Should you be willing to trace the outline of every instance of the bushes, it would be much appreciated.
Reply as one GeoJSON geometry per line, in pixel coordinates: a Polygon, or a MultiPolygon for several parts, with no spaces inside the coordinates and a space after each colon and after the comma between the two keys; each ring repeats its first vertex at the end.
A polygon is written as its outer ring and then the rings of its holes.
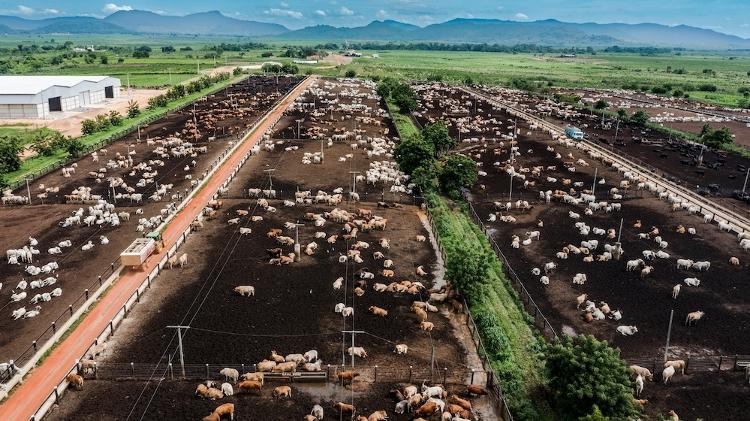
{"type": "Polygon", "coordinates": [[[631,116],[630,116],[629,120],[633,123],[640,126],[645,126],[648,122],[650,118],[648,114],[644,111],[640,110],[636,112],[631,116]]]}
{"type": "Polygon", "coordinates": [[[549,385],[554,394],[558,409],[565,419],[574,419],[586,416],[592,412],[594,406],[598,407],[604,416],[623,418],[633,416],[636,412],[633,402],[630,379],[624,361],[620,358],[619,350],[609,347],[606,341],[599,341],[590,335],[581,335],[575,338],[565,337],[557,343],[550,345],[546,353],[546,368],[549,380],[549,385]]]}
{"type": "Polygon", "coordinates": [[[356,72],[355,70],[351,69],[350,69],[345,72],[345,77],[348,78],[355,78],[357,73],[356,72]]]}
{"type": "Polygon", "coordinates": [[[54,154],[55,150],[59,148],[64,140],[64,136],[59,132],[47,129],[42,129],[32,138],[31,147],[37,154],[45,156],[50,156],[54,154]]]}
{"type": "Polygon", "coordinates": [[[707,123],[702,128],[700,136],[701,142],[711,147],[720,148],[733,143],[733,135],[727,127],[723,127],[720,129],[713,130],[707,123]]]}
{"type": "Polygon", "coordinates": [[[475,162],[470,158],[461,154],[452,154],[441,162],[441,168],[439,176],[441,190],[450,197],[457,198],[460,196],[460,189],[470,187],[476,182],[478,177],[475,162]]]}
{"type": "Polygon", "coordinates": [[[710,84],[702,84],[698,86],[698,90],[704,92],[715,92],[718,90],[717,89],[716,85],[710,84]]]}
{"type": "Polygon", "coordinates": [[[19,155],[23,148],[20,143],[16,138],[5,136],[0,136],[0,174],[6,173],[20,169],[21,161],[19,155]]]}
{"type": "Polygon", "coordinates": [[[438,121],[438,122],[428,125],[422,130],[422,135],[427,142],[432,144],[437,155],[444,153],[451,149],[456,145],[456,140],[449,136],[449,132],[443,121],[438,121]]]}
{"type": "Polygon", "coordinates": [[[138,116],[141,113],[139,105],[136,101],[132,100],[128,101],[127,114],[128,118],[134,118],[138,116]]]}
{"type": "Polygon", "coordinates": [[[408,174],[412,174],[416,169],[424,164],[431,164],[435,153],[433,145],[425,141],[421,134],[416,134],[401,140],[394,150],[394,156],[402,171],[408,174]]]}
{"type": "Polygon", "coordinates": [[[74,157],[79,157],[83,152],[85,148],[84,144],[80,139],[76,138],[69,138],[65,140],[63,147],[64,146],[65,151],[71,156],[74,157]]]}

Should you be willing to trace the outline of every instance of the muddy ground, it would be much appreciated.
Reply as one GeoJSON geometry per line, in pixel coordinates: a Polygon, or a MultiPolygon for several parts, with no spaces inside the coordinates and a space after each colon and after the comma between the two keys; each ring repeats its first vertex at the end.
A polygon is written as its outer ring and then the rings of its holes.
{"type": "MultiPolygon", "coordinates": [[[[42,277],[31,277],[23,273],[24,266],[0,265],[0,280],[5,286],[0,293],[0,299],[4,316],[0,317],[0,360],[16,359],[16,363],[22,363],[18,356],[71,305],[77,308],[85,299],[81,298],[85,288],[98,288],[97,276],[110,274],[104,270],[113,263],[116,268],[119,255],[140,233],[136,232],[137,218],[157,215],[171,200],[167,196],[157,203],[146,199],[155,189],[154,184],[174,184],[173,193],[186,194],[191,187],[185,175],[200,177],[227,147],[274,103],[279,96],[275,80],[271,78],[251,77],[238,84],[196,102],[196,116],[199,132],[196,145],[208,147],[208,152],[194,158],[188,157],[165,160],[154,183],[139,191],[144,194],[144,202],[139,204],[124,200],[116,201],[116,212],[125,211],[131,213],[130,221],[121,221],[122,225],[117,229],[108,225],[87,227],[83,225],[65,228],[60,227],[58,223],[77,209],[88,206],[64,204],[64,196],[80,185],[92,187],[92,194],[100,194],[111,202],[106,182],[97,184],[87,174],[105,165],[108,158],[113,158],[117,152],[123,155],[135,150],[134,163],[145,162],[157,158],[145,140],[156,137],[166,137],[183,130],[186,122],[193,119],[193,107],[187,107],[139,129],[142,142],[138,142],[138,131],[106,146],[107,156],[99,151],[99,162],[94,162],[90,155],[81,158],[72,177],[64,178],[59,170],[31,183],[33,206],[0,206],[0,225],[6,235],[0,236],[0,249],[21,248],[30,236],[37,239],[40,252],[33,263],[38,266],[55,260],[60,267],[56,275],[58,282],[50,287],[27,291],[28,297],[20,302],[8,303],[13,290],[22,279],[29,281],[42,277]],[[48,292],[57,287],[63,288],[63,295],[41,305],[41,313],[33,319],[11,320],[10,315],[14,309],[25,306],[28,311],[34,306],[27,302],[34,294],[48,292]],[[59,194],[50,194],[43,204],[35,197],[40,185],[60,187],[59,194]],[[74,244],[59,255],[48,255],[47,250],[63,240],[69,240],[74,244]],[[224,104],[234,112],[243,114],[218,117],[224,104]],[[96,244],[92,250],[84,252],[80,247],[89,240],[96,244]],[[99,245],[102,234],[108,238],[109,244],[99,245]],[[138,207],[143,210],[143,215],[134,215],[138,207]],[[186,165],[190,166],[189,172],[183,169],[186,165]],[[209,125],[217,129],[213,130],[206,129],[209,125]],[[215,135],[216,139],[209,141],[215,135]]],[[[108,170],[107,176],[121,177],[130,185],[135,185],[140,176],[130,176],[127,169],[108,170]]],[[[282,93],[290,89],[298,78],[280,79],[278,90],[282,93]]],[[[15,194],[26,194],[24,188],[18,190],[15,194]]]]}

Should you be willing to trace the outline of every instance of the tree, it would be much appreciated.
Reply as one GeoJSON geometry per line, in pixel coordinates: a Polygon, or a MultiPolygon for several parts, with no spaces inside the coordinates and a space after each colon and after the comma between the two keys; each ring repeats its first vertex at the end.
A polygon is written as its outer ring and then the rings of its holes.
{"type": "Polygon", "coordinates": [[[89,135],[95,133],[98,129],[96,121],[92,119],[86,119],[82,121],[81,125],[81,129],[82,135],[89,135]]]}
{"type": "Polygon", "coordinates": [[[723,127],[717,130],[714,130],[709,127],[707,128],[705,124],[701,132],[701,141],[705,144],[711,147],[719,148],[724,145],[733,143],[733,137],[731,132],[727,127],[723,127]]]}
{"type": "Polygon", "coordinates": [[[597,405],[593,405],[591,413],[585,416],[578,419],[578,421],[610,421],[610,418],[603,415],[601,411],[597,405]]]}
{"type": "Polygon", "coordinates": [[[59,132],[51,130],[44,128],[46,129],[41,129],[34,135],[31,143],[31,147],[37,154],[45,156],[50,156],[61,146],[61,142],[64,140],[64,136],[59,132]]]}
{"type": "Polygon", "coordinates": [[[442,169],[439,177],[441,189],[447,194],[457,198],[460,188],[467,188],[471,186],[476,182],[478,177],[475,162],[470,158],[462,154],[455,154],[447,157],[442,163],[442,169]]]}
{"type": "Polygon", "coordinates": [[[108,63],[108,57],[104,54],[100,56],[100,63],[103,65],[107,65],[108,63]]]}
{"type": "Polygon", "coordinates": [[[273,52],[269,51],[268,51],[261,53],[261,57],[265,58],[274,56],[273,55],[273,52]]]}
{"type": "Polygon", "coordinates": [[[16,138],[7,136],[0,136],[0,174],[6,173],[20,169],[21,161],[19,155],[23,149],[22,145],[16,138]]]}
{"type": "Polygon", "coordinates": [[[345,77],[349,78],[352,78],[356,77],[356,71],[352,69],[346,70],[345,77]]]}
{"type": "Polygon", "coordinates": [[[545,355],[546,362],[545,366],[554,399],[563,418],[574,418],[584,417],[592,412],[595,404],[603,416],[617,418],[625,418],[635,415],[636,411],[633,402],[630,379],[624,362],[620,357],[619,350],[609,347],[606,341],[598,341],[594,336],[580,335],[574,338],[565,336],[562,340],[548,346],[545,355]]]}
{"type": "Polygon", "coordinates": [[[626,120],[627,118],[627,112],[625,109],[619,108],[617,111],[618,118],[621,120],[626,120]]]}
{"type": "Polygon", "coordinates": [[[605,100],[604,99],[600,99],[594,104],[594,108],[597,110],[603,110],[609,107],[609,103],[605,100]]]}
{"type": "Polygon", "coordinates": [[[300,71],[299,70],[298,66],[288,63],[286,63],[281,66],[281,72],[287,74],[296,74],[300,71]]]}
{"type": "Polygon", "coordinates": [[[277,64],[267,63],[266,63],[262,65],[262,70],[266,73],[280,73],[282,67],[277,64]]]}
{"type": "Polygon", "coordinates": [[[439,186],[438,179],[439,173],[434,161],[429,161],[413,170],[411,180],[420,188],[422,192],[436,191],[439,186]]]}
{"type": "Polygon", "coordinates": [[[122,116],[119,112],[115,110],[111,110],[108,115],[109,121],[112,126],[119,126],[122,124],[122,120],[123,120],[122,116]]]}
{"type": "Polygon", "coordinates": [[[152,50],[149,46],[144,45],[136,48],[133,53],[133,57],[136,58],[147,58],[149,57],[152,50]]]}
{"type": "Polygon", "coordinates": [[[426,126],[422,131],[422,135],[425,140],[433,145],[437,155],[439,155],[446,152],[455,146],[456,142],[449,134],[449,132],[443,121],[440,121],[426,126]]]}
{"type": "Polygon", "coordinates": [[[398,83],[391,91],[391,97],[393,98],[394,102],[399,108],[402,113],[410,113],[416,109],[418,105],[416,93],[413,90],[408,84],[402,83],[398,83]]]}
{"type": "Polygon", "coordinates": [[[642,110],[638,110],[640,111],[636,111],[630,118],[630,122],[631,121],[635,124],[641,126],[645,126],[647,122],[648,122],[650,118],[648,114],[644,111],[642,110]]]}
{"type": "Polygon", "coordinates": [[[177,50],[173,47],[174,46],[169,45],[167,46],[162,46],[161,49],[162,53],[168,53],[166,54],[173,53],[177,50]]]}
{"type": "Polygon", "coordinates": [[[64,142],[64,147],[66,151],[70,156],[75,157],[79,157],[83,152],[85,147],[83,143],[80,139],[76,138],[69,138],[64,142]]]}
{"type": "Polygon", "coordinates": [[[491,264],[491,257],[486,249],[475,247],[469,242],[461,241],[454,244],[455,252],[446,264],[446,278],[451,279],[454,286],[468,297],[477,297],[482,293],[482,288],[486,283],[488,278],[487,274],[491,264]]]}
{"type": "Polygon", "coordinates": [[[473,85],[474,83],[474,82],[471,76],[466,76],[463,81],[464,84],[467,85],[473,85]]]}
{"type": "Polygon", "coordinates": [[[417,134],[413,134],[401,140],[394,150],[394,156],[402,171],[408,174],[412,174],[415,169],[423,165],[432,162],[434,154],[434,146],[423,139],[421,135],[417,134]]]}
{"type": "Polygon", "coordinates": [[[134,118],[136,117],[141,113],[138,102],[134,101],[135,100],[130,100],[128,103],[127,110],[127,114],[129,118],[134,118]]]}
{"type": "Polygon", "coordinates": [[[97,131],[103,131],[108,129],[111,127],[111,123],[108,115],[104,114],[100,114],[95,117],[95,122],[97,127],[97,131]]]}

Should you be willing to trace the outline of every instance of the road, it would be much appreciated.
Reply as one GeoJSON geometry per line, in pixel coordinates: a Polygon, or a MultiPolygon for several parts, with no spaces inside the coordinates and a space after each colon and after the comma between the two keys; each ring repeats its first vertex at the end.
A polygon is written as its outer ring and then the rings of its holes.
{"type": "MultiPolygon", "coordinates": [[[[89,312],[84,319],[66,339],[56,347],[40,366],[31,371],[21,385],[16,387],[0,408],[0,421],[28,421],[42,405],[53,390],[110,322],[158,263],[162,255],[153,255],[144,264],[141,270],[136,271],[128,270],[116,281],[111,288],[89,312]]],[[[271,110],[266,118],[248,134],[243,143],[219,168],[196,195],[170,223],[162,234],[166,250],[173,246],[182,233],[199,214],[240,161],[261,138],[266,130],[272,127],[295,98],[307,88],[313,78],[307,78],[294,89],[290,95],[271,110]]]]}

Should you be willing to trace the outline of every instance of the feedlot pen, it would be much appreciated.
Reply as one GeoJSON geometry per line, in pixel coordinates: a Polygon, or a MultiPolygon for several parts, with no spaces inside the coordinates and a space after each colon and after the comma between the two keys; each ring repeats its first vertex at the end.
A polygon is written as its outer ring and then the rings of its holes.
{"type": "MultiPolygon", "coordinates": [[[[718,363],[721,355],[750,354],[750,292],[745,285],[750,276],[750,255],[739,247],[736,235],[721,232],[715,224],[704,224],[703,219],[680,209],[673,212],[671,204],[635,186],[624,188],[623,175],[564,140],[553,140],[550,135],[480,100],[475,103],[473,98],[458,88],[434,85],[418,87],[421,106],[417,117],[423,125],[438,119],[447,119],[452,136],[458,137],[458,126],[465,141],[457,147],[475,160],[481,173],[468,198],[488,235],[498,246],[556,332],[567,334],[592,334],[620,349],[625,360],[652,369],[654,361],[662,361],[670,314],[674,310],[669,359],[690,359],[696,362],[695,370],[674,377],[667,387],[660,383],[661,365],[657,366],[654,383],[646,383],[644,395],[651,403],[644,408],[651,415],[675,410],[682,417],[712,419],[742,419],[749,394],[741,373],[720,372],[718,364],[712,372],[700,372],[697,362],[710,355],[718,363]],[[576,199],[582,190],[591,190],[594,185],[597,202],[620,203],[621,209],[607,212],[603,208],[587,214],[586,203],[564,203],[564,194],[576,199]],[[586,321],[585,302],[578,308],[576,298],[583,294],[599,309],[605,301],[612,311],[619,310],[623,318],[586,321]],[[621,218],[623,222],[621,242],[624,254],[620,260],[599,261],[606,244],[615,245],[621,218]],[[677,269],[677,258],[711,262],[709,270],[677,269]],[[692,326],[685,326],[686,314],[704,310],[705,316],[692,326]],[[598,248],[576,254],[573,250],[582,248],[581,241],[598,240],[598,248]],[[617,332],[618,326],[636,326],[637,334],[625,336],[617,332]],[[643,250],[669,254],[664,258],[646,259],[643,250]],[[547,274],[548,284],[541,283],[546,262],[557,266],[547,274]],[[517,147],[510,162],[514,123],[517,128],[517,147]],[[643,236],[657,227],[665,249],[654,241],[655,234],[643,236]],[[626,271],[626,262],[644,259],[634,270],[626,271]],[[577,274],[585,274],[587,279],[581,285],[571,282],[577,274]],[[688,286],[684,278],[700,278],[700,286],[688,286]],[[540,192],[561,193],[547,202],[540,192]],[[677,232],[678,226],[695,229],[695,234],[677,232]],[[590,232],[584,235],[575,224],[585,223],[590,232]],[[673,286],[680,284],[681,288],[677,298],[673,299],[673,286]],[[463,115],[459,120],[450,118],[443,112],[463,115]],[[651,273],[640,275],[644,266],[652,266],[651,273]],[[528,209],[519,209],[519,200],[528,202],[528,209]],[[539,239],[528,240],[533,231],[539,231],[539,239]],[[730,256],[738,257],[739,265],[730,264],[730,256]],[[512,245],[513,236],[519,237],[517,246],[512,245]],[[607,230],[613,230],[616,238],[611,238],[607,230]]],[[[724,359],[723,369],[737,369],[738,365],[724,359]]]]}
{"type": "MultiPolygon", "coordinates": [[[[101,377],[88,372],[83,390],[68,392],[47,418],[52,420],[75,419],[198,419],[210,413],[220,402],[236,404],[235,420],[279,420],[302,419],[316,403],[324,407],[327,419],[339,419],[334,402],[353,403],[361,415],[384,409],[392,420],[411,420],[411,414],[396,414],[389,390],[410,383],[444,383],[449,392],[464,396],[465,384],[488,382],[466,326],[465,314],[444,303],[427,313],[427,320],[434,325],[431,331],[421,330],[419,317],[410,308],[414,301],[427,301],[431,292],[442,290],[445,282],[425,213],[412,203],[404,178],[389,165],[394,130],[370,83],[352,80],[319,79],[282,118],[255,155],[243,166],[217,206],[203,221],[203,228],[191,234],[182,249],[192,258],[186,268],[163,271],[111,339],[107,350],[97,358],[101,377]],[[225,381],[219,371],[227,366],[250,372],[274,351],[284,355],[316,349],[328,382],[321,384],[292,382],[292,399],[271,399],[271,391],[278,383],[269,380],[260,394],[240,393],[215,401],[193,398],[197,381],[181,381],[177,337],[169,325],[189,325],[182,338],[187,378],[225,381]],[[344,223],[333,220],[344,211],[352,215],[371,213],[388,221],[383,228],[360,229],[356,238],[345,238],[344,223]],[[425,285],[407,292],[375,291],[376,285],[405,281],[425,285]],[[351,369],[361,374],[352,385],[335,383],[336,372],[351,369]],[[323,163],[301,163],[321,150],[316,134],[325,139],[323,163]],[[313,118],[314,109],[301,103],[329,104],[326,113],[313,118]],[[300,262],[289,257],[297,234],[302,252],[300,262]],[[254,295],[244,297],[233,290],[238,286],[254,286],[254,295]],[[365,357],[348,355],[352,341],[367,352],[365,357]],[[262,200],[248,195],[272,188],[275,196],[262,200]],[[334,310],[339,302],[354,311],[348,318],[334,310]],[[305,201],[298,192],[307,191],[327,199],[305,201]],[[360,202],[349,200],[356,175],[360,202]],[[383,317],[370,313],[371,305],[388,311],[383,317]],[[397,343],[409,346],[407,354],[394,353],[397,343]],[[326,142],[340,126],[341,141],[326,142]],[[282,265],[269,264],[278,255],[275,249],[281,248],[282,265]],[[374,178],[373,162],[387,176],[374,178]],[[393,261],[388,274],[383,261],[393,261]],[[292,139],[282,137],[293,131],[292,139]]],[[[499,420],[488,397],[473,399],[473,420],[499,420]]]]}
{"type": "MultiPolygon", "coordinates": [[[[55,261],[59,267],[50,273],[32,276],[25,270],[28,263],[0,265],[0,282],[5,285],[0,291],[0,332],[0,361],[14,360],[19,368],[30,359],[36,351],[32,341],[40,348],[53,334],[87,299],[102,282],[119,268],[118,256],[133,240],[154,228],[170,211],[170,206],[181,201],[239,136],[272,106],[276,100],[298,83],[299,78],[280,78],[277,86],[275,78],[251,76],[218,92],[197,100],[194,106],[185,107],[147,125],[104,148],[82,157],[66,178],[60,169],[30,183],[31,205],[0,206],[0,246],[3,250],[29,248],[32,236],[37,242],[31,247],[39,251],[31,264],[39,267],[55,261]],[[97,204],[96,196],[114,205],[113,214],[120,214],[119,225],[95,221],[63,227],[62,222],[78,210],[82,213],[82,221],[90,212],[89,207],[97,204]],[[166,158],[155,152],[168,139],[179,139],[192,145],[192,152],[166,158]],[[20,308],[31,310],[37,305],[41,307],[36,317],[13,320],[10,314],[20,308]],[[81,187],[90,188],[88,200],[68,201],[73,190],[81,187]],[[50,293],[57,288],[61,288],[61,294],[46,302],[30,303],[36,294],[50,293]],[[56,283],[40,288],[33,288],[32,281],[53,277],[56,283]],[[125,185],[142,198],[138,201],[122,195],[128,194],[125,185]],[[146,172],[152,173],[151,183],[139,186],[146,172]],[[124,162],[128,156],[133,160],[128,167],[114,165],[117,161],[124,162]],[[166,194],[153,195],[166,185],[172,186],[166,194]],[[62,242],[69,242],[69,247],[60,247],[57,254],[50,253],[62,242]],[[143,218],[151,220],[149,228],[138,221],[143,218]],[[11,296],[20,297],[25,292],[27,296],[12,302],[11,296]],[[125,182],[112,188],[112,180],[125,182]],[[29,284],[25,290],[19,287],[22,282],[29,284]]],[[[13,191],[15,195],[26,196],[28,190],[24,187],[13,191]]],[[[0,373],[0,381],[4,380],[8,373],[0,373]]]]}

